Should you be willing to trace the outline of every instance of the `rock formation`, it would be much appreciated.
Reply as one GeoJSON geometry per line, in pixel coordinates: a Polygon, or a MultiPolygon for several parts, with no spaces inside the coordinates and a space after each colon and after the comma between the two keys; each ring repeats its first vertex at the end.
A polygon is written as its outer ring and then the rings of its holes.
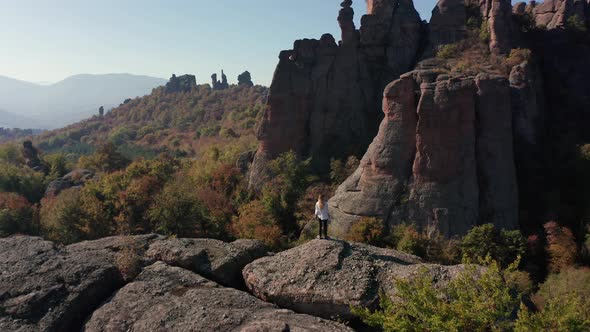
{"type": "Polygon", "coordinates": [[[223,70],[221,70],[221,76],[222,80],[220,82],[217,78],[217,74],[216,73],[212,74],[211,78],[212,80],[212,85],[211,85],[213,90],[224,90],[229,88],[228,79],[227,81],[227,76],[225,75],[223,70]]]}
{"type": "MultiPolygon", "coordinates": [[[[0,240],[0,267],[3,272],[0,276],[0,293],[4,295],[0,300],[0,331],[73,331],[79,329],[87,315],[113,292],[124,284],[123,277],[115,265],[115,253],[111,249],[97,250],[78,245],[74,248],[61,249],[52,243],[38,238],[18,236],[0,240]]],[[[136,240],[144,245],[149,238],[143,237],[136,240]]]]}
{"type": "Polygon", "coordinates": [[[353,47],[358,45],[359,39],[359,33],[355,26],[353,19],[354,19],[354,11],[352,7],[352,0],[344,0],[341,4],[342,9],[339,11],[338,22],[342,32],[341,46],[349,46],[353,47]]]}
{"type": "Polygon", "coordinates": [[[580,24],[587,25],[588,23],[588,3],[584,0],[546,0],[534,6],[533,14],[536,25],[547,29],[566,28],[570,23],[570,19],[579,20],[580,24]]]}
{"type": "Polygon", "coordinates": [[[41,161],[38,155],[38,151],[33,145],[31,141],[23,141],[22,155],[25,160],[26,165],[33,170],[37,172],[46,172],[47,168],[41,161]]]}
{"type": "Polygon", "coordinates": [[[46,190],[45,195],[46,197],[57,196],[61,192],[67,189],[74,188],[80,188],[84,186],[86,182],[94,178],[94,172],[90,170],[84,169],[76,169],[62,177],[55,180],[49,183],[46,190]]]}
{"type": "Polygon", "coordinates": [[[351,331],[353,330],[340,324],[306,315],[296,314],[292,311],[280,309],[276,306],[259,300],[245,292],[221,287],[215,283],[185,269],[169,266],[162,262],[157,262],[147,268],[132,282],[115,293],[114,297],[94,312],[84,327],[83,331],[159,331],[242,331],[246,332],[271,331],[309,331],[322,332],[351,331]]]}
{"type": "Polygon", "coordinates": [[[253,82],[252,81],[251,75],[249,71],[246,71],[244,72],[238,76],[237,81],[238,79],[238,85],[241,86],[254,86],[253,82]]]}
{"type": "MultiPolygon", "coordinates": [[[[198,280],[197,284],[215,285],[213,281],[205,280],[201,275],[230,286],[244,286],[240,274],[244,266],[255,259],[267,255],[263,247],[258,241],[241,240],[229,244],[214,240],[184,239],[168,239],[154,234],[128,237],[113,237],[61,247],[37,237],[19,236],[0,239],[0,295],[0,331],[79,331],[85,320],[105,301],[146,266],[153,264],[157,259],[177,268],[165,267],[157,279],[159,287],[151,288],[153,292],[168,292],[166,296],[174,296],[185,284],[183,280],[198,280]],[[170,270],[186,279],[174,279],[165,281],[170,270]]],[[[217,290],[205,291],[202,295],[208,297],[212,312],[227,306],[231,309],[228,303],[215,307],[211,299],[225,292],[233,295],[229,298],[240,299],[243,311],[251,310],[260,313],[281,314],[286,324],[298,319],[312,321],[321,326],[339,326],[286,312],[282,312],[269,305],[265,306],[252,297],[236,290],[226,291],[218,285],[217,290]]],[[[156,297],[151,300],[147,293],[135,295],[145,297],[135,301],[127,297],[127,308],[147,308],[139,306],[148,303],[154,308],[156,297]]],[[[99,311],[85,329],[89,331],[105,330],[106,326],[100,326],[101,319],[107,319],[99,311]]],[[[200,323],[213,325],[220,323],[224,318],[212,317],[200,323]]],[[[143,274],[130,288],[143,284],[143,274]]],[[[112,324],[135,324],[129,316],[127,322],[112,322],[112,324]]],[[[152,331],[148,327],[135,326],[141,331],[152,331]]],[[[117,297],[111,307],[120,304],[117,297]]],[[[177,323],[182,322],[183,317],[175,317],[177,323]]],[[[342,327],[333,331],[347,331],[342,327]]],[[[236,320],[239,315],[230,320],[236,320]]]]}
{"type": "MultiPolygon", "coordinates": [[[[456,43],[467,37],[467,24],[469,19],[474,20],[481,29],[488,29],[489,35],[489,43],[490,51],[497,54],[508,54],[513,46],[514,36],[514,29],[512,21],[512,6],[510,0],[440,0],[433,11],[431,20],[429,25],[431,49],[436,49],[443,45],[456,43]]],[[[429,56],[434,53],[428,53],[429,56]]]]}
{"type": "Polygon", "coordinates": [[[380,291],[391,298],[395,297],[396,292],[395,279],[407,280],[416,276],[423,269],[432,274],[434,280],[441,285],[458,276],[460,272],[465,270],[465,265],[445,266],[430,264],[423,264],[420,258],[412,255],[394,250],[378,248],[360,244],[335,241],[314,240],[298,247],[267,257],[257,260],[246,266],[243,273],[247,286],[253,294],[262,299],[296,311],[326,318],[339,317],[343,319],[354,318],[350,311],[351,306],[375,307],[378,302],[380,291]]]}
{"type": "Polygon", "coordinates": [[[429,26],[430,34],[430,41],[434,48],[448,44],[452,44],[464,39],[467,35],[467,14],[465,2],[464,0],[440,0],[437,4],[433,11],[429,26]]]}
{"type": "Polygon", "coordinates": [[[351,1],[343,1],[338,21],[342,29],[342,42],[338,45],[332,35],[326,34],[318,40],[296,40],[293,50],[281,51],[270,89],[268,105],[258,131],[259,147],[250,171],[250,183],[253,188],[260,188],[268,177],[266,163],[280,154],[292,150],[302,157],[312,157],[312,167],[321,172],[328,170],[330,158],[343,158],[353,155],[361,156],[376,132],[380,117],[380,94],[386,85],[401,74],[411,69],[416,60],[424,38],[423,26],[411,0],[384,0],[380,1],[369,1],[370,12],[362,18],[360,31],[355,30],[352,20],[353,11],[350,7],[351,1]]]}
{"type": "Polygon", "coordinates": [[[243,288],[243,280],[241,274],[242,269],[249,263],[268,254],[265,248],[259,241],[251,240],[240,240],[230,243],[226,243],[218,240],[208,239],[162,239],[152,243],[146,253],[147,258],[154,261],[163,261],[171,265],[181,267],[191,271],[199,273],[202,276],[228,287],[239,288],[243,288]]]}
{"type": "Polygon", "coordinates": [[[184,75],[177,78],[174,73],[165,87],[165,93],[172,93],[189,92],[196,87],[196,77],[193,75],[184,75]]]}
{"type": "Polygon", "coordinates": [[[353,223],[362,216],[379,217],[389,226],[411,221],[424,230],[436,229],[447,235],[463,234],[477,224],[491,222],[502,228],[518,229],[518,196],[513,153],[512,118],[509,83],[505,78],[483,74],[473,77],[443,74],[440,69],[420,69],[402,76],[384,90],[383,109],[385,116],[378,133],[361,162],[359,169],[341,185],[329,203],[333,217],[331,232],[338,237],[347,233],[353,223]]]}

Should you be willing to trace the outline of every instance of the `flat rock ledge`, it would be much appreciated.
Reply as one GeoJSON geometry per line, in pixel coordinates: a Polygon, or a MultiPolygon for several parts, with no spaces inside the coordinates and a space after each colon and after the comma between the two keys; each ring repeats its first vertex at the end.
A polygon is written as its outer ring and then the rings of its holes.
{"type": "Polygon", "coordinates": [[[432,275],[435,285],[439,286],[455,278],[465,269],[465,265],[447,266],[424,263],[419,257],[395,250],[379,248],[366,245],[335,240],[314,240],[305,244],[283,252],[256,260],[245,267],[243,271],[244,279],[249,290],[258,298],[298,312],[331,319],[355,319],[350,307],[375,307],[379,299],[379,294],[383,292],[393,299],[396,293],[395,280],[408,280],[418,275],[421,271],[426,270],[432,275]]]}

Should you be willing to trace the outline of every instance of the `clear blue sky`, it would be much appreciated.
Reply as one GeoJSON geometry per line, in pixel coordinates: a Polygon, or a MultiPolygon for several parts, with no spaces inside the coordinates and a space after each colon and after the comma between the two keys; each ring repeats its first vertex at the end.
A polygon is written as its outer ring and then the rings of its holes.
{"type": "MultiPolygon", "coordinates": [[[[235,83],[238,74],[249,69],[255,82],[266,85],[270,83],[279,51],[291,48],[293,40],[301,38],[318,38],[327,31],[339,39],[339,30],[336,20],[341,0],[154,0],[1,0],[0,5],[0,75],[36,82],[55,82],[73,74],[88,73],[133,73],[168,78],[172,73],[181,74],[187,73],[196,74],[199,83],[209,82],[210,74],[223,68],[231,81],[235,83]]],[[[413,0],[423,19],[428,19],[437,0],[413,0]]],[[[366,11],[365,0],[354,0],[357,23],[366,11]]]]}

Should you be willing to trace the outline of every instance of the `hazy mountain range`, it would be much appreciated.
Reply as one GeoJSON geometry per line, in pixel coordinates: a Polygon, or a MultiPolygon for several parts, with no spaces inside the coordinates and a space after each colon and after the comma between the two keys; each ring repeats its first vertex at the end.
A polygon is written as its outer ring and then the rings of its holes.
{"type": "Polygon", "coordinates": [[[127,74],[113,74],[97,75],[83,74],[69,77],[57,83],[48,85],[37,84],[0,76],[0,127],[31,128],[54,129],[85,119],[97,113],[100,106],[104,106],[106,110],[118,105],[128,98],[132,98],[149,94],[153,88],[165,84],[165,79],[127,74]]]}

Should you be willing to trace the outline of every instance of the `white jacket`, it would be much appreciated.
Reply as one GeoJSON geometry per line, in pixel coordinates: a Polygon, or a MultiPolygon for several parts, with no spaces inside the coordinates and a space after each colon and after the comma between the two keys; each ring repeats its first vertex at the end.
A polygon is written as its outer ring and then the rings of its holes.
{"type": "Polygon", "coordinates": [[[315,216],[322,220],[329,220],[329,214],[328,205],[326,201],[324,204],[323,210],[322,208],[321,210],[320,206],[319,202],[316,202],[315,209],[315,216]]]}

